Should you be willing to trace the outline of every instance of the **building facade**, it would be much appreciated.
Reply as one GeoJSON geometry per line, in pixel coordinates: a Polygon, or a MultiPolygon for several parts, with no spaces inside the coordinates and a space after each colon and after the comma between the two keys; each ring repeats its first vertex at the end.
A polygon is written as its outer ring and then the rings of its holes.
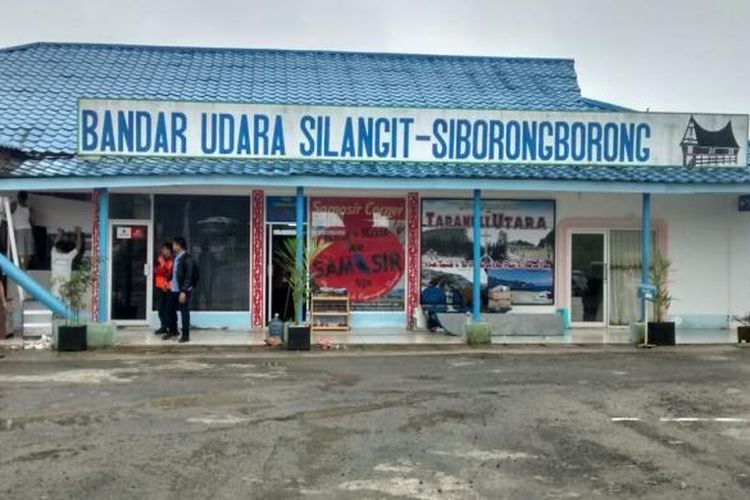
{"type": "Polygon", "coordinates": [[[182,234],[201,267],[201,283],[193,299],[194,323],[204,327],[261,328],[275,315],[290,318],[290,293],[275,257],[290,238],[328,242],[311,267],[317,288],[345,291],[351,300],[351,332],[367,329],[412,329],[436,292],[445,310],[492,321],[496,334],[562,334],[566,328],[623,328],[639,320],[643,310],[636,291],[644,281],[642,261],[658,250],[673,262],[670,290],[675,299],[669,314],[681,328],[721,329],[750,307],[749,215],[739,210],[738,198],[750,189],[746,115],[640,113],[581,96],[572,60],[259,50],[204,49],[44,43],[0,49],[0,191],[11,198],[17,190],[29,190],[36,217],[36,258],[28,273],[45,284],[50,238],[58,227],[85,226],[88,254],[99,278],[92,294],[92,310],[99,320],[142,325],[155,323],[151,269],[160,244],[182,234]]]}

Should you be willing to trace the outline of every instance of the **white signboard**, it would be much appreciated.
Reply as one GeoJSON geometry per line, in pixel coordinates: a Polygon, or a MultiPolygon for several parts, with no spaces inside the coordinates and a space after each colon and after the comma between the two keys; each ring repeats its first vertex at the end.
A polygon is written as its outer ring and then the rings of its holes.
{"type": "Polygon", "coordinates": [[[737,115],[616,112],[594,112],[504,111],[443,109],[315,106],[156,101],[80,99],[78,114],[78,152],[82,155],[96,155],[318,160],[335,161],[386,161],[409,162],[658,166],[747,166],[748,116],[737,115]]]}
{"type": "Polygon", "coordinates": [[[119,239],[131,239],[132,235],[132,231],[131,227],[123,226],[117,226],[116,229],[116,238],[119,239]]]}

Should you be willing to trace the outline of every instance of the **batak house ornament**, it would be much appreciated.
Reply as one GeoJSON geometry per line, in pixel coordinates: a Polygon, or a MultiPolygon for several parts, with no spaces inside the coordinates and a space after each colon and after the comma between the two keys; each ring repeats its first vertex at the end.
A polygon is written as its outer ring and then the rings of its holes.
{"type": "Polygon", "coordinates": [[[683,154],[683,166],[703,166],[736,164],[739,147],[734,135],[731,120],[720,130],[706,130],[697,123],[693,116],[691,116],[681,143],[683,154]]]}

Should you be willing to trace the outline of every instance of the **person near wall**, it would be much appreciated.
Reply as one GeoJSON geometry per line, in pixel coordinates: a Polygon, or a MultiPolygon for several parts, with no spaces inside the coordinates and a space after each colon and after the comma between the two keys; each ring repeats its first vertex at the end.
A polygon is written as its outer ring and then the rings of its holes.
{"type": "Polygon", "coordinates": [[[162,338],[166,340],[178,336],[177,321],[177,314],[179,310],[182,331],[178,341],[182,343],[190,341],[190,299],[193,292],[198,283],[199,277],[198,265],[193,258],[187,251],[187,243],[183,237],[176,237],[172,243],[174,258],[168,309],[169,313],[168,331],[162,338]]]}
{"type": "Polygon", "coordinates": [[[9,311],[10,307],[6,296],[5,289],[3,282],[0,279],[0,308],[4,311],[9,311]]]}
{"type": "Polygon", "coordinates": [[[0,339],[5,338],[12,336],[12,332],[9,327],[8,322],[8,318],[11,313],[11,308],[9,303],[6,297],[4,284],[2,280],[0,280],[0,339]]]}
{"type": "Polygon", "coordinates": [[[60,288],[71,276],[74,259],[82,252],[83,244],[83,240],[81,228],[77,226],[75,228],[75,240],[71,239],[61,228],[58,228],[56,237],[52,247],[50,258],[51,262],[51,293],[57,297],[61,297],[60,288]]]}
{"type": "Polygon", "coordinates": [[[29,262],[34,253],[34,245],[32,229],[33,222],[32,211],[29,205],[28,194],[26,191],[18,191],[16,202],[13,203],[11,208],[16,247],[19,259],[19,264],[22,269],[28,269],[29,262]]]}
{"type": "Polygon", "coordinates": [[[420,302],[427,317],[427,327],[430,332],[434,332],[442,326],[438,318],[437,312],[447,312],[447,299],[445,291],[440,287],[436,281],[432,281],[421,293],[420,302]]]}
{"type": "Polygon", "coordinates": [[[166,242],[162,244],[159,255],[155,266],[154,275],[155,292],[154,297],[155,302],[159,314],[160,326],[155,332],[155,334],[164,334],[168,332],[169,319],[168,304],[168,297],[171,292],[171,288],[173,269],[173,249],[171,243],[166,242]]]}
{"type": "MultiPolygon", "coordinates": [[[[8,237],[7,228],[6,215],[4,207],[2,203],[2,197],[0,197],[0,253],[10,259],[10,255],[7,250],[8,246],[8,237]]],[[[4,272],[0,269],[0,283],[5,287],[6,282],[6,278],[4,272]]],[[[5,297],[5,294],[2,296],[5,297]]]]}

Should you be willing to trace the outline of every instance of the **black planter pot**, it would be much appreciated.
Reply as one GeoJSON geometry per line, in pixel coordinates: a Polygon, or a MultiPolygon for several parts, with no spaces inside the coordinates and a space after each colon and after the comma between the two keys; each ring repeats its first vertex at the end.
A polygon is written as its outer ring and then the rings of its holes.
{"type": "Polygon", "coordinates": [[[60,351],[82,351],[87,349],[87,328],[85,325],[67,326],[62,325],[58,327],[57,350],[60,351]]]}
{"type": "Polygon", "coordinates": [[[290,325],[288,329],[287,350],[305,350],[309,351],[311,348],[311,326],[296,326],[290,325]]]}
{"type": "Polygon", "coordinates": [[[648,342],[654,345],[671,346],[675,345],[675,322],[648,322],[648,342]]]}
{"type": "Polygon", "coordinates": [[[750,326],[741,326],[737,328],[737,337],[738,343],[745,342],[750,343],[750,326]]]}

